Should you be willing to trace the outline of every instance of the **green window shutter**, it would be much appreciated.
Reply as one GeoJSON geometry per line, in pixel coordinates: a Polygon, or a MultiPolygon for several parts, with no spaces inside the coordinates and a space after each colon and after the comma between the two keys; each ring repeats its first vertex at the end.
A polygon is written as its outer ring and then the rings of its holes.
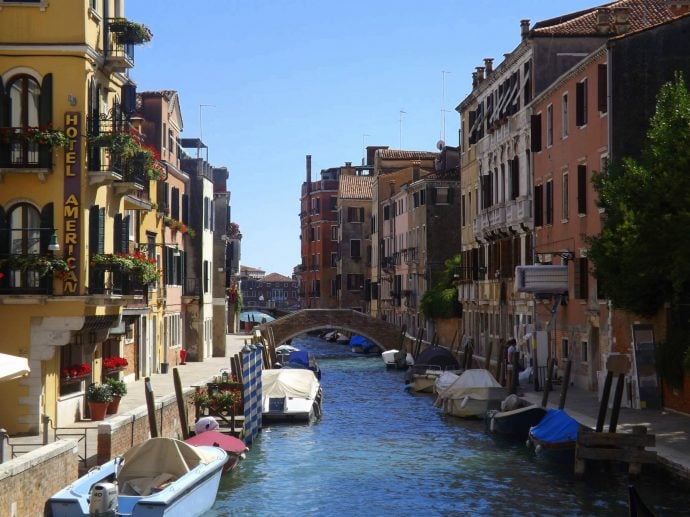
{"type": "Polygon", "coordinates": [[[54,203],[48,203],[42,208],[40,218],[40,251],[43,255],[48,252],[48,246],[52,237],[54,222],[53,223],[54,214],[53,216],[54,207],[54,203]]]}
{"type": "MultiPolygon", "coordinates": [[[[39,126],[44,127],[52,126],[52,95],[52,89],[53,78],[52,74],[46,74],[42,81],[39,99],[39,126]]],[[[52,157],[52,148],[47,145],[39,145],[39,166],[45,168],[50,168],[52,165],[51,161],[52,157]]]]}
{"type": "Polygon", "coordinates": [[[104,253],[105,227],[105,208],[99,208],[98,213],[98,253],[104,253]]]}
{"type": "Polygon", "coordinates": [[[113,231],[114,239],[113,248],[114,252],[123,251],[122,227],[123,221],[123,215],[119,213],[115,215],[113,223],[113,231]]]}
{"type": "Polygon", "coordinates": [[[89,243],[90,255],[93,255],[99,253],[98,248],[98,231],[99,209],[98,204],[91,207],[89,214],[89,243]]]}

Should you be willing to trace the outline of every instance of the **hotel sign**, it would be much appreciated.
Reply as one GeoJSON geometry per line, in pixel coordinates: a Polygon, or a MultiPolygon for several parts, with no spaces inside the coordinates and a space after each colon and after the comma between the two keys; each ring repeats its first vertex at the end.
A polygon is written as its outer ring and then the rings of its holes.
{"type": "Polygon", "coordinates": [[[81,211],[81,147],[81,112],[66,112],[64,120],[64,131],[70,141],[65,151],[64,203],[63,208],[64,230],[63,238],[64,246],[64,257],[71,269],[63,281],[63,294],[79,294],[80,284],[80,228],[79,219],[81,211]]]}

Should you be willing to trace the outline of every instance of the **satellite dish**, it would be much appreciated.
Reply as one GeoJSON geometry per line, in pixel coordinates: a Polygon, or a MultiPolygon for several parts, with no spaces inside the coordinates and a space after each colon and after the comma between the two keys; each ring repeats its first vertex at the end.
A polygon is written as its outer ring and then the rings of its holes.
{"type": "Polygon", "coordinates": [[[441,150],[445,147],[445,143],[444,140],[440,139],[436,144],[437,149],[441,150]]]}

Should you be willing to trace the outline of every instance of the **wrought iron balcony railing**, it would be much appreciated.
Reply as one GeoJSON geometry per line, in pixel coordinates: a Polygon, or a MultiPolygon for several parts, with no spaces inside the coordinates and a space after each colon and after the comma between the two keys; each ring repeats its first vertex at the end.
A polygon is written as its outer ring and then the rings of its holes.
{"type": "Polygon", "coordinates": [[[90,266],[89,283],[89,294],[116,295],[124,295],[143,296],[148,289],[148,286],[144,285],[137,275],[131,272],[123,271],[119,266],[100,264],[94,264],[90,266]]]}
{"type": "Polygon", "coordinates": [[[2,127],[0,130],[0,168],[33,169],[52,169],[52,147],[48,144],[42,144],[30,138],[26,135],[26,128],[14,127],[2,127]]]}

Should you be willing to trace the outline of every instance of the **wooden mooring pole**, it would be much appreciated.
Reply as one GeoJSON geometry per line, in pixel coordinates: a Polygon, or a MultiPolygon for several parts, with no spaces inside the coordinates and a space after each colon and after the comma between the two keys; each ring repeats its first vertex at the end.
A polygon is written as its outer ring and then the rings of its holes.
{"type": "Polygon", "coordinates": [[[173,370],[173,378],[179,417],[183,439],[186,440],[189,436],[189,429],[187,413],[179,372],[176,366],[173,370]]]}
{"type": "Polygon", "coordinates": [[[154,395],[151,384],[150,378],[146,376],[145,381],[145,395],[147,407],[149,424],[151,437],[155,438],[159,436],[157,424],[155,414],[155,404],[154,395]]]}

